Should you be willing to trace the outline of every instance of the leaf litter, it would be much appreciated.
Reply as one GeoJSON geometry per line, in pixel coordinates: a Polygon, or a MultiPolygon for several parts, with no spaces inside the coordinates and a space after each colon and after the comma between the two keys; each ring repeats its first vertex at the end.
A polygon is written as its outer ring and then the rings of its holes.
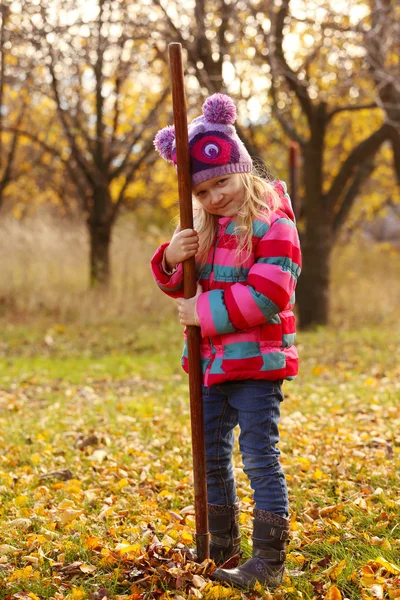
{"type": "MultiPolygon", "coordinates": [[[[99,600],[103,598],[130,600],[150,598],[189,598],[254,600],[260,598],[303,598],[331,600],[370,598],[400,598],[399,404],[400,394],[400,372],[397,346],[389,347],[383,335],[360,346],[358,336],[335,340],[318,333],[304,337],[303,375],[295,382],[285,386],[286,399],[282,406],[280,449],[290,491],[292,536],[288,551],[288,570],[282,586],[274,592],[258,589],[249,595],[211,581],[214,564],[208,560],[200,565],[192,561],[186,549],[194,546],[194,519],[188,398],[183,374],[164,372],[160,360],[157,378],[149,380],[140,372],[123,379],[113,376],[71,384],[67,379],[56,380],[41,372],[12,381],[0,393],[0,421],[3,452],[0,467],[1,522],[0,543],[0,597],[6,599],[99,600]],[[385,372],[375,362],[374,343],[386,350],[385,372]]],[[[236,447],[235,466],[242,509],[241,520],[244,558],[250,553],[252,507],[251,490],[241,468],[241,461],[236,447]]]]}

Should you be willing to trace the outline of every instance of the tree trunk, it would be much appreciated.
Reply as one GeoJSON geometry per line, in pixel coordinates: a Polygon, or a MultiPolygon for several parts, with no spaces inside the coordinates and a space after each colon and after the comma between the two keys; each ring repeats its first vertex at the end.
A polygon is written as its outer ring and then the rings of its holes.
{"type": "Polygon", "coordinates": [[[329,314],[329,293],[330,271],[330,256],[332,248],[331,233],[329,222],[322,224],[321,217],[314,215],[307,219],[307,227],[302,243],[302,253],[303,269],[299,281],[296,294],[299,312],[300,329],[306,329],[316,325],[327,325],[329,314]]]}
{"type": "Polygon", "coordinates": [[[304,329],[317,325],[324,325],[328,323],[329,310],[330,257],[333,245],[331,218],[323,194],[322,180],[323,176],[323,147],[324,127],[320,127],[314,130],[314,134],[309,143],[303,148],[304,166],[304,175],[306,228],[301,240],[303,269],[298,283],[296,295],[298,304],[300,327],[304,329]]]}
{"type": "Polygon", "coordinates": [[[91,288],[98,285],[107,286],[110,278],[110,246],[113,222],[112,205],[109,189],[108,182],[99,175],[99,181],[93,190],[93,194],[87,222],[90,238],[90,276],[91,288]]]}
{"type": "Polygon", "coordinates": [[[110,253],[111,231],[111,223],[100,223],[88,220],[88,225],[90,237],[90,278],[91,286],[94,287],[99,285],[104,286],[108,285],[110,277],[110,253]]]}

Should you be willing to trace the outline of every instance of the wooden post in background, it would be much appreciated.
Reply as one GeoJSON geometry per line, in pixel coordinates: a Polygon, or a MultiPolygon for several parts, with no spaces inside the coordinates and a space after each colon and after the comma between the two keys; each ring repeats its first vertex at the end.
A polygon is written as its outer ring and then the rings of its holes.
{"type": "Polygon", "coordinates": [[[299,146],[297,142],[291,141],[290,145],[289,156],[290,185],[290,189],[289,191],[296,220],[300,218],[301,207],[301,203],[298,188],[299,157],[299,146]]]}
{"type": "MultiPolygon", "coordinates": [[[[197,555],[200,562],[209,557],[209,543],[207,501],[206,469],[202,396],[202,375],[200,355],[200,328],[195,326],[187,326],[187,333],[191,424],[193,463],[195,516],[196,522],[196,541],[197,555]]],[[[173,104],[177,159],[177,167],[180,213],[180,223],[182,229],[193,228],[192,189],[186,106],[182,57],[182,46],[178,43],[170,43],[169,48],[169,59],[173,104]]],[[[184,298],[195,297],[197,285],[195,258],[191,258],[183,262],[184,282],[184,298]]]]}

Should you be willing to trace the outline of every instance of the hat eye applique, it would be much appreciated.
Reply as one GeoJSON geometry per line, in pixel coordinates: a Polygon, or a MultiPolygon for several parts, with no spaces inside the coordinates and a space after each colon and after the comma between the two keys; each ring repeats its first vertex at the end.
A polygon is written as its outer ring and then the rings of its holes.
{"type": "Polygon", "coordinates": [[[216,143],[215,142],[211,142],[211,143],[204,144],[203,149],[202,147],[202,152],[205,157],[210,159],[214,159],[218,157],[221,151],[221,150],[220,146],[216,143]]]}
{"type": "Polygon", "coordinates": [[[220,135],[216,134],[212,135],[201,136],[191,147],[190,151],[192,158],[201,163],[220,165],[227,164],[233,160],[235,161],[237,152],[235,142],[226,139],[220,135]]]}

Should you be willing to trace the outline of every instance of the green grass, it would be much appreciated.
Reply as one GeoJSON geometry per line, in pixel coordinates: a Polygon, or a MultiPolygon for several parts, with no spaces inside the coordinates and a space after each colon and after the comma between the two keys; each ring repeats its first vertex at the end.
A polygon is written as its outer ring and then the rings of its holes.
{"type": "MultiPolygon", "coordinates": [[[[175,323],[156,324],[152,328],[123,321],[100,325],[3,325],[0,341],[0,445],[0,598],[11,598],[21,592],[55,600],[88,598],[100,588],[107,589],[111,598],[189,597],[189,586],[175,592],[160,570],[142,584],[135,585],[128,572],[142,560],[141,553],[155,536],[168,546],[168,536],[179,543],[188,541],[194,528],[193,515],[182,510],[193,504],[189,408],[186,377],[179,367],[181,344],[179,329],[175,323]],[[40,478],[52,471],[69,468],[74,479],[40,478]],[[76,560],[94,572],[84,573],[78,565],[72,573],[65,568],[76,560]],[[97,445],[79,448],[79,442],[96,435],[97,445]],[[126,554],[116,548],[123,542],[138,548],[126,554]],[[171,514],[182,511],[183,521],[177,522],[171,514]]],[[[282,406],[280,449],[290,491],[292,536],[289,548],[288,578],[274,597],[320,599],[333,584],[350,600],[373,597],[370,585],[381,586],[386,598],[391,588],[400,588],[400,577],[375,561],[379,556],[400,568],[400,506],[399,502],[400,392],[399,329],[368,329],[357,331],[321,330],[299,334],[298,344],[301,357],[301,373],[296,381],[284,385],[286,398],[282,406]],[[370,579],[361,576],[369,561],[370,579]],[[342,562],[337,574],[330,568],[342,562]]],[[[242,501],[243,555],[250,555],[251,492],[236,448],[238,494],[242,501]]],[[[208,583],[201,594],[205,598],[217,597],[218,589],[208,583]]],[[[241,597],[232,590],[231,598],[241,597]]]]}

